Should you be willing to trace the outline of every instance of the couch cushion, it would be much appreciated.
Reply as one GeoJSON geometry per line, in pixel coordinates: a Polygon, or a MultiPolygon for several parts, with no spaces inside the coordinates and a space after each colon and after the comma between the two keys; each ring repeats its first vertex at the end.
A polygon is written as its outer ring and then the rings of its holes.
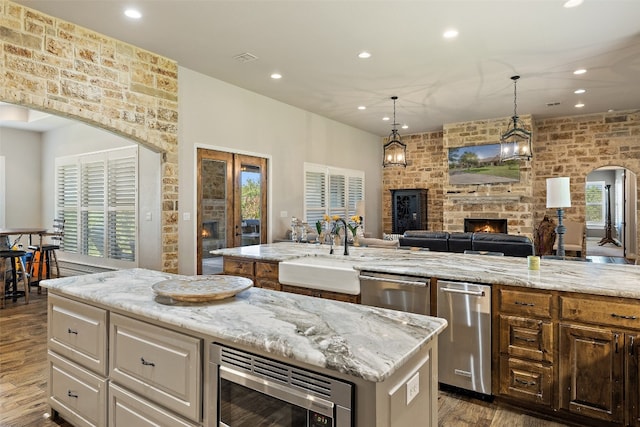
{"type": "Polygon", "coordinates": [[[400,238],[400,246],[427,248],[432,251],[441,251],[446,252],[449,250],[448,245],[448,241],[449,233],[440,231],[413,230],[409,231],[405,231],[404,236],[400,238]]]}
{"type": "Polygon", "coordinates": [[[465,250],[472,250],[472,241],[473,233],[469,232],[451,232],[449,238],[448,244],[450,252],[460,253],[464,253],[465,250]]]}
{"type": "Polygon", "coordinates": [[[404,232],[404,237],[426,238],[439,239],[446,239],[450,236],[448,232],[440,231],[416,230],[408,230],[404,232]]]}
{"type": "Polygon", "coordinates": [[[474,233],[472,243],[472,249],[478,251],[486,251],[501,252],[508,256],[514,256],[525,257],[529,255],[534,255],[534,249],[532,241],[526,236],[518,235],[512,235],[501,233],[474,233]]]}

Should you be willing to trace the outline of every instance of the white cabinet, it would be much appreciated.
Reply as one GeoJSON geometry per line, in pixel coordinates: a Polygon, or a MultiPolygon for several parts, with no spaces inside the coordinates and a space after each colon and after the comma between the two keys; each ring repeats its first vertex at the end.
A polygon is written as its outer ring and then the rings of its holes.
{"type": "Polygon", "coordinates": [[[50,294],[48,298],[48,346],[49,376],[48,386],[49,394],[48,402],[52,409],[77,427],[94,426],[106,426],[107,383],[106,374],[108,365],[107,354],[107,327],[108,311],[50,294]]]}
{"type": "Polygon", "coordinates": [[[140,397],[130,392],[125,389],[111,383],[109,386],[109,427],[131,426],[142,427],[194,427],[198,425],[185,420],[155,404],[140,397]]]}
{"type": "Polygon", "coordinates": [[[200,392],[201,386],[201,340],[123,316],[112,313],[110,329],[110,379],[115,383],[146,397],[175,412],[195,421],[199,421],[201,412],[200,392]]]}
{"type": "Polygon", "coordinates": [[[107,380],[73,363],[54,353],[49,350],[48,354],[49,368],[49,402],[51,407],[63,415],[65,419],[77,427],[93,427],[106,425],[107,380]]]}
{"type": "Polygon", "coordinates": [[[48,307],[49,404],[54,414],[59,414],[67,421],[76,427],[137,426],[199,426],[202,422],[202,339],[193,337],[50,293],[48,307]]]}

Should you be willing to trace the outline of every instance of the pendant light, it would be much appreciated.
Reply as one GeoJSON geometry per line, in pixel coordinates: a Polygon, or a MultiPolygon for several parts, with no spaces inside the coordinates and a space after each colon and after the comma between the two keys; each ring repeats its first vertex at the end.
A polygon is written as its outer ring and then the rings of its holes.
{"type": "Polygon", "coordinates": [[[406,159],[406,145],[401,140],[401,138],[396,128],[398,124],[396,121],[396,102],[398,98],[397,96],[392,96],[393,103],[394,107],[393,112],[393,128],[391,133],[388,138],[388,142],[384,145],[383,154],[384,155],[383,162],[383,167],[394,166],[401,166],[406,167],[407,164],[406,159]]]}
{"type": "Polygon", "coordinates": [[[517,114],[517,82],[520,76],[516,75],[511,77],[514,83],[514,112],[510,122],[505,133],[501,135],[500,144],[500,161],[515,160],[530,160],[532,156],[531,132],[525,129],[523,125],[519,122],[519,118],[517,114]]]}

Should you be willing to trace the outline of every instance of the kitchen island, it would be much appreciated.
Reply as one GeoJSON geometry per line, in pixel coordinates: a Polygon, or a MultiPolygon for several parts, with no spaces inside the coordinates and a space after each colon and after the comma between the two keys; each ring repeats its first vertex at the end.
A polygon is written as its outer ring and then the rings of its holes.
{"type": "MultiPolygon", "coordinates": [[[[270,263],[271,277],[277,277],[277,266],[312,257],[330,259],[351,260],[354,270],[427,279],[431,286],[431,315],[439,316],[437,288],[447,282],[469,285],[491,285],[491,316],[491,394],[500,400],[552,417],[581,425],[640,426],[640,267],[632,265],[604,264],[548,259],[540,260],[540,270],[529,270],[526,258],[447,253],[398,249],[350,248],[349,256],[329,255],[329,247],[307,244],[280,243],[276,244],[219,250],[215,252],[233,263],[253,263],[257,272],[259,263],[270,263]]],[[[438,339],[448,338],[459,327],[454,318],[449,328],[438,339]]],[[[282,285],[280,290],[300,292],[300,288],[282,285]]],[[[363,302],[367,286],[361,281],[360,288],[363,302]]],[[[312,295],[328,298],[322,291],[312,290],[312,295]]],[[[475,306],[476,300],[469,299],[464,306],[475,306]]]]}
{"type": "Polygon", "coordinates": [[[122,425],[126,421],[148,425],[140,420],[160,420],[161,425],[218,426],[218,404],[213,398],[219,385],[211,383],[217,368],[212,363],[212,343],[341,380],[354,385],[353,402],[353,426],[410,426],[420,419],[427,425],[437,425],[437,336],[446,326],[446,321],[435,318],[254,288],[248,289],[231,298],[207,303],[176,302],[156,295],[152,289],[153,283],[181,277],[142,268],[43,281],[41,285],[49,289],[49,402],[53,410],[75,425],[122,425]]]}

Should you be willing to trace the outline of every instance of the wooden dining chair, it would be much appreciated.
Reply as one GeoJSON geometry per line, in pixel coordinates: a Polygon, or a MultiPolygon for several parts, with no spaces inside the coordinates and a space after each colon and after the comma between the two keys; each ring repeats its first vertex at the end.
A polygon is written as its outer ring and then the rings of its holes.
{"type": "Polygon", "coordinates": [[[24,262],[27,252],[22,250],[3,250],[0,250],[0,277],[2,277],[2,282],[0,286],[0,308],[5,308],[5,298],[12,298],[15,303],[18,297],[24,296],[26,305],[29,303],[29,293],[30,291],[27,270],[27,268],[24,262]],[[19,291],[17,287],[21,280],[24,287],[24,291],[19,291]],[[8,283],[7,274],[11,272],[11,281],[8,283]],[[7,264],[8,259],[11,265],[9,269],[6,268],[7,264]],[[6,292],[7,286],[9,286],[10,291],[8,295],[6,292]]]}
{"type": "Polygon", "coordinates": [[[56,270],[56,277],[60,277],[60,271],[56,253],[56,250],[60,249],[60,244],[64,235],[64,226],[65,220],[61,219],[54,219],[52,229],[42,234],[41,245],[32,245],[27,248],[33,252],[32,259],[29,269],[32,280],[31,285],[38,285],[38,293],[41,293],[41,288],[39,284],[42,279],[51,279],[51,274],[52,260],[56,270]],[[46,238],[49,242],[42,241],[46,238]]]}

